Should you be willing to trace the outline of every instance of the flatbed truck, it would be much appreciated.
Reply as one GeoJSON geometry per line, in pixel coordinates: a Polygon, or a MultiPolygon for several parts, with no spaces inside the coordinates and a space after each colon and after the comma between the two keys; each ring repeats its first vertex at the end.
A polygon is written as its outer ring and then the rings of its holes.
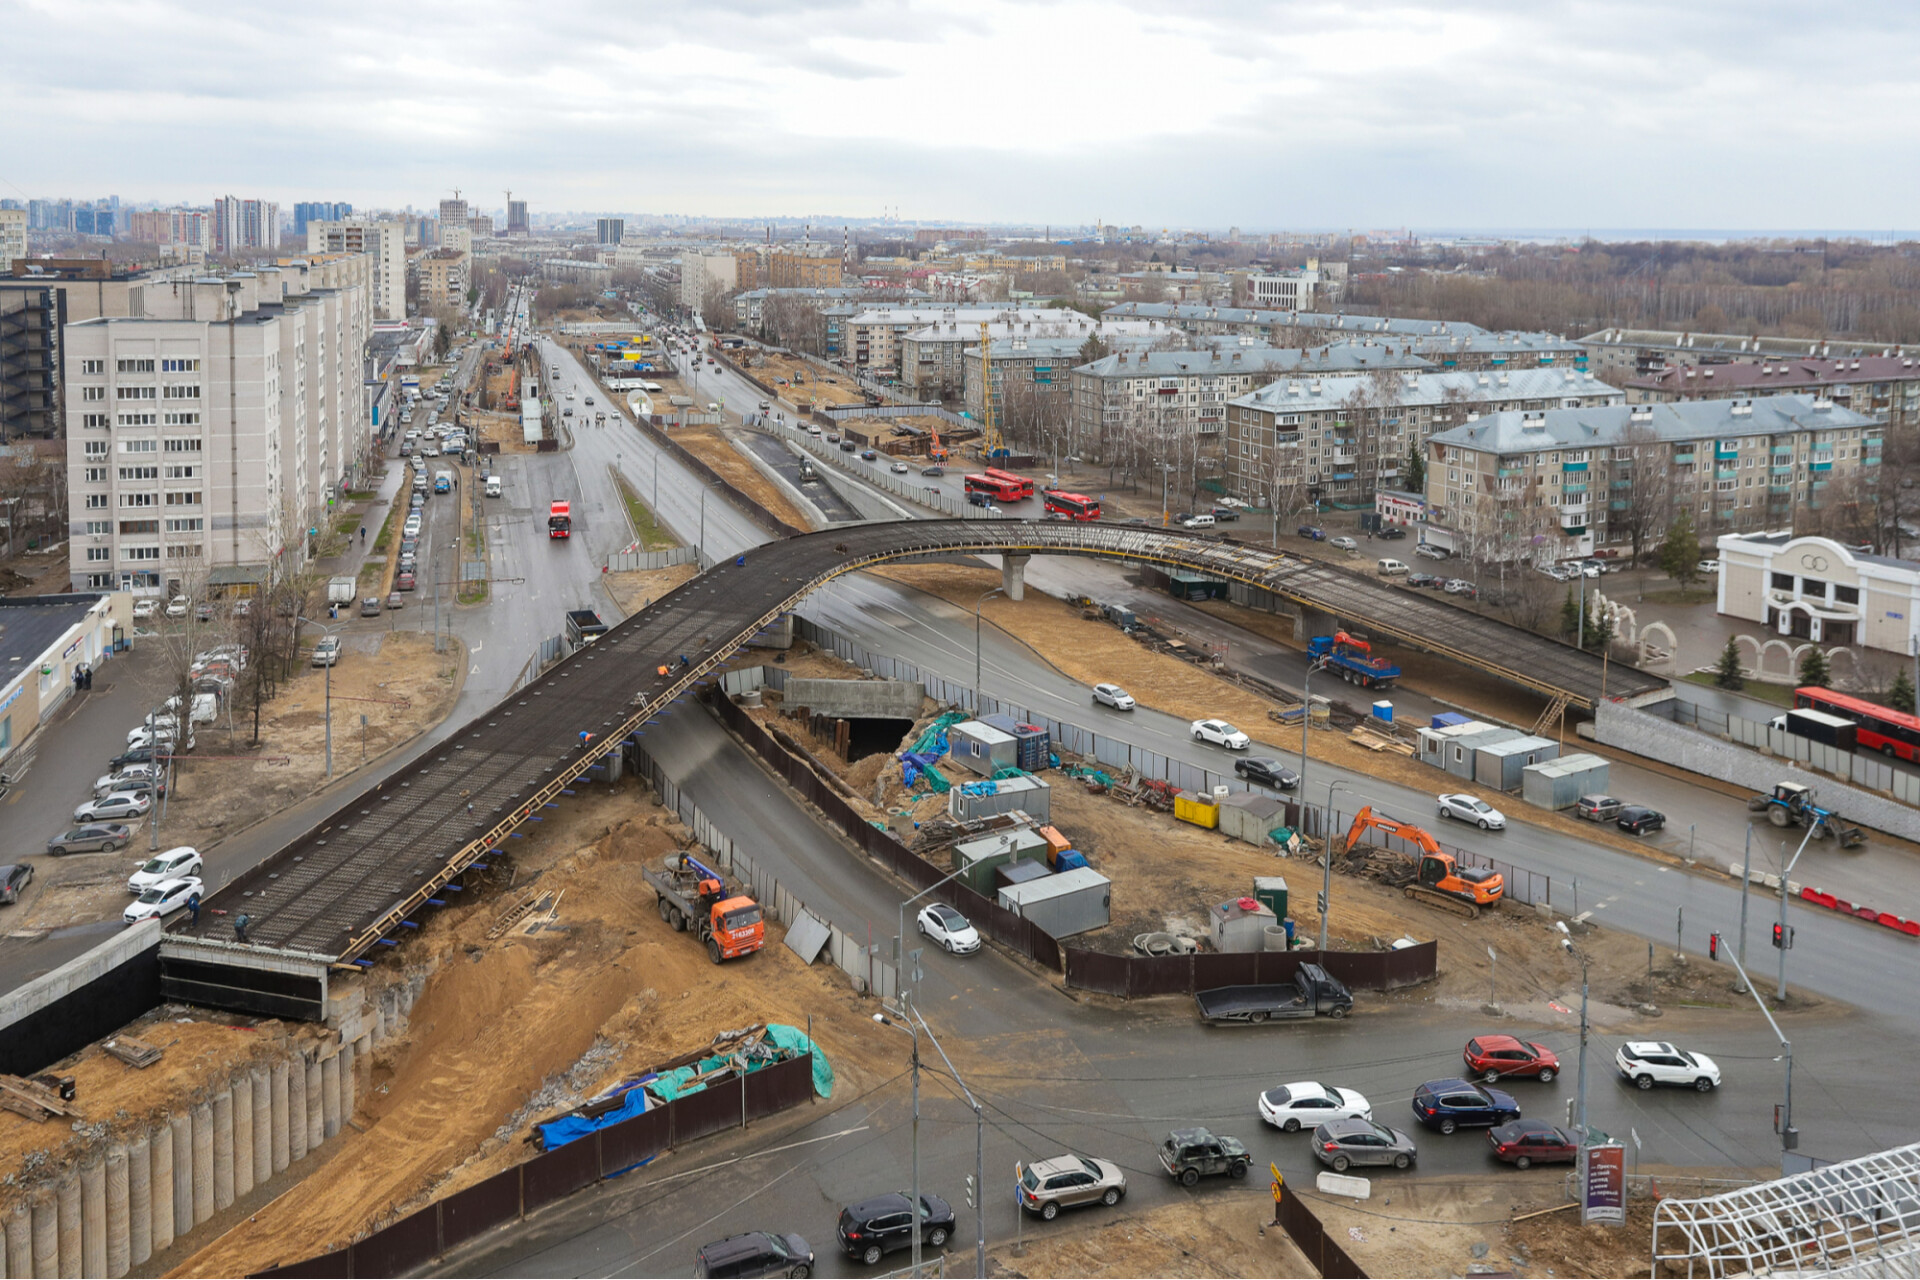
{"type": "Polygon", "coordinates": [[[688,852],[666,856],[660,869],[642,866],[643,879],[657,892],[660,917],[678,932],[693,932],[702,940],[713,964],[748,955],[763,948],[765,935],[762,909],[756,901],[745,894],[730,894],[723,873],[701,862],[688,852]]]}
{"type": "Polygon", "coordinates": [[[1338,630],[1334,635],[1311,637],[1308,652],[1349,683],[1369,688],[1388,688],[1399,678],[1401,671],[1395,663],[1372,655],[1370,642],[1338,630]]]}
{"type": "Polygon", "coordinates": [[[1262,1023],[1271,1019],[1299,1019],[1325,1015],[1336,1019],[1346,1017],[1354,1004],[1350,990],[1317,964],[1301,963],[1293,983],[1229,986],[1194,992],[1201,1020],[1211,1023],[1222,1022],[1262,1023]]]}

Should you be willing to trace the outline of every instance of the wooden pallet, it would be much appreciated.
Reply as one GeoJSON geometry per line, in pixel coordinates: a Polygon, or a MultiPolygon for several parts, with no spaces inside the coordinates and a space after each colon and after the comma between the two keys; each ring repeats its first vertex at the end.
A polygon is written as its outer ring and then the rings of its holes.
{"type": "Polygon", "coordinates": [[[71,1116],[79,1113],[69,1104],[62,1101],[57,1092],[38,1083],[9,1075],[0,1075],[0,1109],[14,1112],[36,1122],[42,1123],[54,1116],[71,1116]]]}
{"type": "Polygon", "coordinates": [[[1411,757],[1416,752],[1412,745],[1391,737],[1383,735],[1361,726],[1356,726],[1350,733],[1350,740],[1359,745],[1376,752],[1389,751],[1411,757]]]}
{"type": "Polygon", "coordinates": [[[539,891],[532,891],[521,898],[499,916],[485,936],[490,940],[497,939],[527,916],[544,895],[539,891]]]}
{"type": "Polygon", "coordinates": [[[143,1069],[160,1060],[163,1055],[163,1049],[129,1036],[122,1035],[106,1042],[103,1046],[107,1052],[133,1067],[143,1069]]]}

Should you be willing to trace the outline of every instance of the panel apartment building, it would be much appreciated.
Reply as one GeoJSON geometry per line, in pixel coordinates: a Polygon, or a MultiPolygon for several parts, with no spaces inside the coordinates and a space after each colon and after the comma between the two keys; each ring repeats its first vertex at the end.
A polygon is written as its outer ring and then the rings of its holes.
{"type": "Polygon", "coordinates": [[[1883,355],[1781,358],[1769,357],[1734,363],[1682,363],[1622,382],[1630,403],[1670,403],[1699,400],[1747,398],[1778,394],[1805,394],[1830,399],[1842,406],[1881,419],[1894,429],[1920,427],[1920,361],[1908,355],[1883,355]]]}
{"type": "Polygon", "coordinates": [[[1543,367],[1586,369],[1586,347],[1549,333],[1491,332],[1469,322],[1224,307],[1201,304],[1164,304],[1129,302],[1107,308],[1102,314],[1109,319],[1156,318],[1198,335],[1252,335],[1274,346],[1308,346],[1337,342],[1368,341],[1400,346],[1441,368],[1494,371],[1543,367]]]}
{"type": "Polygon", "coordinates": [[[1396,488],[1414,449],[1434,434],[1475,417],[1504,410],[1541,410],[1624,403],[1624,394],[1584,372],[1533,369],[1506,373],[1393,371],[1329,377],[1290,377],[1228,402],[1224,479],[1228,493],[1263,506],[1276,493],[1297,492],[1304,501],[1351,509],[1373,505],[1375,490],[1396,488]]]}
{"type": "Polygon", "coordinates": [[[371,259],[354,255],[313,260],[293,259],[247,273],[182,282],[165,291],[149,290],[142,317],[100,317],[67,326],[65,334],[68,367],[67,442],[72,582],[79,589],[120,589],[153,596],[197,590],[209,572],[222,567],[257,568],[285,553],[303,564],[313,551],[305,530],[325,526],[329,502],[365,474],[372,453],[362,361],[370,326],[371,259]]]}
{"type": "Polygon", "coordinates": [[[1721,364],[1753,363],[1761,360],[1828,359],[1905,354],[1901,345],[1857,340],[1808,339],[1717,333],[1609,328],[1587,334],[1578,341],[1587,349],[1595,372],[1615,383],[1659,373],[1670,363],[1721,364]]]}
{"type": "Polygon", "coordinates": [[[374,317],[381,320],[402,321],[406,320],[406,247],[405,224],[398,220],[347,220],[311,220],[307,226],[306,249],[311,254],[368,254],[372,256],[374,317]]]}
{"type": "MultiPolygon", "coordinates": [[[[1097,339],[1111,346],[1139,350],[1159,341],[1184,341],[1186,336],[1156,321],[1107,322],[1089,317],[1078,311],[1043,311],[1043,319],[996,320],[985,322],[984,334],[995,346],[995,360],[1004,352],[1014,357],[1016,350],[1009,342],[1048,340],[1048,356],[1063,355],[1068,359],[1059,379],[1063,390],[1067,383],[1065,371],[1081,361],[1077,357],[1088,341],[1097,339]]],[[[975,398],[967,388],[967,369],[977,366],[977,352],[982,343],[983,325],[952,319],[904,334],[899,339],[899,382],[921,397],[946,399],[962,394],[975,398]],[[976,359],[970,367],[965,355],[969,350],[976,352],[976,359]]]]}
{"type": "Polygon", "coordinates": [[[997,304],[993,306],[906,306],[857,309],[839,325],[839,356],[874,376],[883,378],[904,376],[901,361],[901,342],[908,334],[937,325],[955,324],[958,332],[970,326],[977,343],[980,324],[1058,320],[1060,312],[1044,308],[1015,308],[997,304]]]}
{"type": "Polygon", "coordinates": [[[1500,412],[1436,434],[1427,442],[1426,541],[1477,559],[1551,559],[1629,548],[1636,504],[1653,504],[1645,524],[1662,535],[1676,510],[1690,509],[1701,534],[1780,528],[1802,510],[1823,510],[1831,485],[1877,468],[1884,439],[1883,423],[1812,395],[1778,395],[1758,398],[1500,412]]]}

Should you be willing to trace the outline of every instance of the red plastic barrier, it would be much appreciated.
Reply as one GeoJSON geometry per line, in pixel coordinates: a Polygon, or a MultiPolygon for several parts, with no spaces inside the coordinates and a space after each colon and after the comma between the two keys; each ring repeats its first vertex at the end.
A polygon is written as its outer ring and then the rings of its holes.
{"type": "Polygon", "coordinates": [[[1902,920],[1898,927],[1902,932],[1920,939],[1920,921],[1908,920],[1902,920]]]}
{"type": "Polygon", "coordinates": [[[1920,938],[1920,920],[1910,920],[1866,906],[1858,906],[1812,887],[1803,887],[1799,895],[1804,901],[1895,930],[1911,937],[1920,938]]]}

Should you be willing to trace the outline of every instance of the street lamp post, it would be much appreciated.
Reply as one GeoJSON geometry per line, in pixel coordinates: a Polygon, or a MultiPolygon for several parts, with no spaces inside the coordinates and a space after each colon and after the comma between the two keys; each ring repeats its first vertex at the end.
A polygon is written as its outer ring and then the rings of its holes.
{"type": "Polygon", "coordinates": [[[974,710],[977,717],[981,713],[982,693],[981,636],[981,608],[986,599],[1004,592],[1005,587],[997,587],[982,594],[976,602],[975,612],[976,618],[976,676],[974,686],[974,710]]]}
{"type": "MultiPolygon", "coordinates": [[[[916,1026],[925,1031],[946,1067],[949,1075],[960,1088],[976,1119],[976,1169],[973,1200],[976,1219],[976,1274],[984,1279],[987,1274],[985,1256],[984,1139],[984,1109],[957,1072],[925,1018],[909,1006],[905,1011],[910,1020],[897,1021],[883,1013],[873,1014],[875,1023],[903,1030],[914,1037],[913,1068],[915,1075],[915,1119],[918,1120],[918,1072],[920,1067],[916,1026]]],[[[913,1211],[916,1222],[914,1268],[917,1276],[921,1263],[918,1256],[920,1200],[917,1181],[913,1191],[913,1211]]]]}
{"type": "MultiPolygon", "coordinates": [[[[1810,823],[1807,833],[1793,857],[1781,870],[1779,890],[1779,961],[1776,1000],[1784,1001],[1787,997],[1786,970],[1788,878],[1818,828],[1817,823],[1810,823]]],[[[1743,884],[1743,897],[1746,888],[1743,884]]]]}
{"type": "MultiPolygon", "coordinates": [[[[1329,945],[1328,921],[1330,914],[1331,868],[1333,829],[1331,818],[1331,803],[1334,792],[1349,785],[1346,779],[1336,779],[1328,784],[1328,792],[1326,804],[1323,809],[1323,827],[1325,831],[1323,862],[1323,887],[1320,899],[1319,951],[1324,955],[1329,945]]],[[[1303,812],[1305,800],[1303,791],[1303,812]]]]}
{"type": "MultiPolygon", "coordinates": [[[[333,772],[330,696],[331,671],[337,658],[336,654],[325,667],[325,741],[326,779],[331,780],[333,772]]],[[[297,617],[297,622],[318,627],[329,638],[344,625],[328,627],[303,617],[297,617]]]]}
{"type": "Polygon", "coordinates": [[[1560,921],[1555,924],[1563,936],[1562,947],[1577,959],[1582,968],[1582,994],[1580,1024],[1580,1050],[1578,1071],[1576,1125],[1582,1147],[1588,1145],[1587,1112],[1587,1051],[1589,1032],[1588,1012],[1589,976],[1589,960],[1584,952],[1576,949],[1565,921],[1560,921]]]}
{"type": "MultiPolygon", "coordinates": [[[[1314,671],[1325,667],[1326,659],[1317,659],[1309,662],[1303,682],[1301,774],[1300,789],[1303,817],[1305,813],[1306,780],[1309,755],[1309,736],[1311,716],[1310,679],[1314,671]]],[[[1332,851],[1332,831],[1323,829],[1323,860],[1327,866],[1326,879],[1330,889],[1330,871],[1332,851]]],[[[1320,931],[1320,951],[1325,952],[1327,941],[1326,914],[1323,910],[1320,931]]],[[[1331,789],[1329,795],[1329,806],[1331,799],[1331,789]]]]}
{"type": "MultiPolygon", "coordinates": [[[[1784,1093],[1782,1111],[1778,1124],[1783,1153],[1798,1148],[1798,1134],[1792,1123],[1792,1096],[1791,1092],[1792,1062],[1791,1043],[1784,1035],[1759,993],[1753,989],[1743,964],[1737,955],[1729,954],[1741,978],[1742,988],[1750,993],[1782,1047],[1782,1060],[1784,1064],[1784,1093]]],[[[1716,933],[1711,950],[1717,953],[1722,945],[1716,933]]]]}

